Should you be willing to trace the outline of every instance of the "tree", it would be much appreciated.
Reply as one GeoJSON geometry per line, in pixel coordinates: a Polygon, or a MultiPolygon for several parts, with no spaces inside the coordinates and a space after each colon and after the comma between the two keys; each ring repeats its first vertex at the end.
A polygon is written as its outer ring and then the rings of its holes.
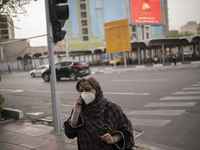
{"type": "Polygon", "coordinates": [[[168,37],[180,37],[180,34],[178,30],[173,30],[169,31],[169,32],[167,36],[168,37]]]}
{"type": "Polygon", "coordinates": [[[3,15],[9,16],[9,17],[13,18],[13,17],[17,18],[19,14],[20,15],[22,14],[25,15],[27,14],[27,12],[24,7],[26,5],[30,4],[31,1],[38,1],[36,0],[1,0],[0,3],[0,16],[3,15]]]}

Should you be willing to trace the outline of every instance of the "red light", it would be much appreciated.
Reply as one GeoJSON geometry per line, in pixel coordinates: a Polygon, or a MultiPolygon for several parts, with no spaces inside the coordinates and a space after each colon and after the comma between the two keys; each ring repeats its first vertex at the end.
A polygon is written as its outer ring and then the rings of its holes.
{"type": "Polygon", "coordinates": [[[76,68],[84,68],[84,66],[78,65],[76,65],[76,68]]]}

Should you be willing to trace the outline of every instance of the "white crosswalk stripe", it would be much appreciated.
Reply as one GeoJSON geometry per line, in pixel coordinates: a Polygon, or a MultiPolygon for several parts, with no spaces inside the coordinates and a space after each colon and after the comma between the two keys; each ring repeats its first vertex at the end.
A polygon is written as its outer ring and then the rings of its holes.
{"type": "Polygon", "coordinates": [[[200,94],[200,91],[182,91],[184,92],[181,91],[179,92],[175,92],[171,94],[174,95],[193,95],[194,94],[195,95],[200,94]]]}
{"type": "Polygon", "coordinates": [[[148,115],[153,116],[151,115],[156,116],[178,116],[186,112],[184,111],[186,110],[139,110],[135,111],[132,111],[126,114],[129,115],[148,115]]]}
{"type": "Polygon", "coordinates": [[[145,108],[152,108],[149,110],[136,110],[128,112],[127,114],[131,121],[134,127],[135,126],[146,126],[157,127],[161,127],[165,126],[171,122],[174,118],[170,119],[168,118],[171,116],[179,116],[184,114],[188,108],[188,107],[192,107],[196,105],[197,104],[196,100],[200,100],[200,95],[199,97],[200,91],[200,82],[196,83],[198,84],[193,84],[189,87],[182,89],[182,91],[179,91],[172,93],[172,96],[168,96],[160,98],[157,102],[150,103],[143,106],[145,108]],[[154,117],[159,117],[159,119],[158,119],[154,117]],[[168,117],[167,119],[162,117],[168,117]],[[145,118],[148,117],[148,119],[145,118]],[[150,118],[153,117],[153,119],[150,118]],[[181,107],[182,109],[179,108],[181,107]]]}
{"type": "Polygon", "coordinates": [[[145,107],[189,107],[193,106],[197,104],[196,102],[172,102],[162,103],[164,102],[160,103],[162,102],[158,102],[156,103],[150,103],[144,106],[145,107]]]}
{"type": "Polygon", "coordinates": [[[160,119],[130,119],[134,127],[135,126],[148,126],[159,127],[164,126],[170,122],[172,120],[160,119]]]}
{"type": "Polygon", "coordinates": [[[200,96],[168,96],[166,97],[161,98],[158,100],[200,100],[200,96]]]}
{"type": "Polygon", "coordinates": [[[187,87],[182,90],[200,90],[200,87],[187,87]]]}

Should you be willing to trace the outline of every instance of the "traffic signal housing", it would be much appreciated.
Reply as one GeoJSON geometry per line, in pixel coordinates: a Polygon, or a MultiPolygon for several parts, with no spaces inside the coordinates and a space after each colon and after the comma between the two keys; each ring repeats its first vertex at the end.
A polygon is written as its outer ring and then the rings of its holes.
{"type": "Polygon", "coordinates": [[[67,4],[68,0],[49,0],[49,7],[50,19],[49,17],[52,27],[53,39],[54,43],[58,43],[56,42],[63,40],[65,36],[66,32],[67,31],[62,30],[63,26],[64,26],[65,22],[69,17],[69,8],[67,4]]]}

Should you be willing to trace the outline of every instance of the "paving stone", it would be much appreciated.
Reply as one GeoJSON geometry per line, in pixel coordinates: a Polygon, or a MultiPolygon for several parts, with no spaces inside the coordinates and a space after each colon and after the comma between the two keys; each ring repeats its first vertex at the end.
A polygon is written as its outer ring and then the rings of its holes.
{"type": "Polygon", "coordinates": [[[64,147],[61,149],[59,150],[77,150],[79,148],[75,145],[69,144],[68,145],[64,147]]]}
{"type": "Polygon", "coordinates": [[[43,144],[47,143],[49,140],[44,139],[40,138],[35,138],[33,139],[28,141],[21,144],[19,145],[29,148],[34,149],[42,145],[43,144]]]}
{"type": "Polygon", "coordinates": [[[25,128],[24,127],[23,125],[16,122],[12,123],[13,124],[9,123],[11,124],[6,124],[1,126],[1,130],[15,131],[19,129],[25,128]]]}
{"type": "Polygon", "coordinates": [[[8,139],[12,138],[19,135],[19,134],[12,132],[7,132],[7,133],[0,136],[0,140],[4,141],[8,139]]]}
{"type": "Polygon", "coordinates": [[[67,138],[66,135],[63,135],[61,136],[55,139],[57,140],[55,141],[64,142],[68,144],[71,144],[72,142],[77,141],[77,138],[71,139],[67,138]]]}
{"type": "Polygon", "coordinates": [[[21,146],[14,146],[8,149],[11,150],[32,150],[30,148],[26,148],[21,146]]]}
{"type": "Polygon", "coordinates": [[[14,145],[7,143],[0,142],[0,149],[3,150],[7,150],[9,148],[13,147],[14,145]]]}
{"type": "Polygon", "coordinates": [[[14,144],[20,144],[24,142],[28,141],[34,138],[35,137],[33,137],[26,135],[18,135],[20,136],[16,136],[12,138],[5,140],[8,142],[14,144]]]}
{"type": "Polygon", "coordinates": [[[0,130],[0,135],[7,133],[6,131],[0,130]]]}
{"type": "Polygon", "coordinates": [[[41,136],[40,137],[44,139],[53,140],[55,141],[56,139],[60,137],[61,136],[54,135],[50,133],[46,133],[48,134],[45,134],[41,136]]]}
{"type": "Polygon", "coordinates": [[[50,132],[50,130],[48,129],[38,128],[34,130],[29,132],[25,133],[26,135],[35,136],[41,136],[50,132]]]}
{"type": "Polygon", "coordinates": [[[36,128],[30,127],[24,127],[24,128],[14,131],[15,132],[23,134],[28,132],[36,130],[36,128]]]}
{"type": "Polygon", "coordinates": [[[35,149],[38,150],[47,150],[45,149],[52,150],[58,150],[65,146],[67,144],[58,142],[52,141],[50,141],[42,145],[35,149]]]}

